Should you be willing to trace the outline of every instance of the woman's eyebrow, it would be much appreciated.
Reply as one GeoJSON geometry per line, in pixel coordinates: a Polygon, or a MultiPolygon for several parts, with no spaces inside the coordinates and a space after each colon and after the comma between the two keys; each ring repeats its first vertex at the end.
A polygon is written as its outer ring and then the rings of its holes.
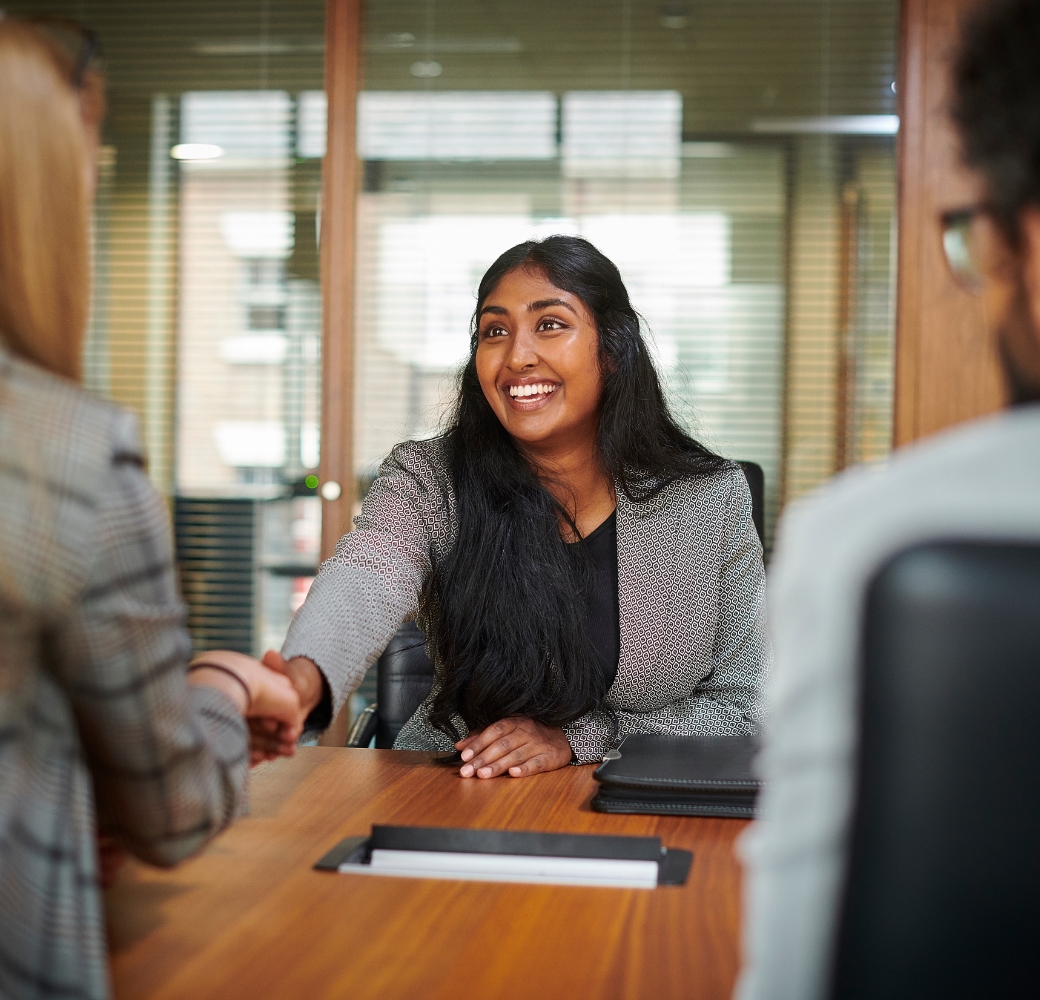
{"type": "Polygon", "coordinates": [[[508,311],[505,307],[493,305],[485,305],[480,311],[480,316],[482,316],[486,313],[490,313],[498,315],[508,315],[508,311]]]}
{"type": "Polygon", "coordinates": [[[574,315],[578,315],[577,311],[565,300],[557,298],[538,300],[527,304],[527,311],[536,311],[553,306],[561,306],[571,311],[574,315]]]}

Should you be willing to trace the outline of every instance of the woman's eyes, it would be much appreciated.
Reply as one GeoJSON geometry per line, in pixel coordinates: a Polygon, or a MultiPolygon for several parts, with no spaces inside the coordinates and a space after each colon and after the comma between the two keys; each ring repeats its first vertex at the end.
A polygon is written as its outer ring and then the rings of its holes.
{"type": "MultiPolygon", "coordinates": [[[[563,320],[553,317],[546,317],[541,319],[536,327],[536,332],[551,332],[564,329],[566,325],[563,320]]],[[[509,335],[509,331],[505,328],[499,325],[491,325],[482,330],[480,335],[481,339],[489,339],[499,337],[505,337],[509,335]]]]}

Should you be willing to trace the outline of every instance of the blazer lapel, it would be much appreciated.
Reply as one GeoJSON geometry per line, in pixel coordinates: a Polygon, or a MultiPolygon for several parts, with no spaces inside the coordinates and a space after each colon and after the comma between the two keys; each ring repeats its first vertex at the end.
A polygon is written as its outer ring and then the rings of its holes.
{"type": "Polygon", "coordinates": [[[618,546],[618,587],[620,630],[620,655],[618,673],[608,695],[612,701],[627,701],[653,683],[653,668],[659,659],[664,627],[668,621],[673,592],[676,539],[674,527],[657,498],[645,504],[634,504],[618,489],[617,524],[618,546]]]}

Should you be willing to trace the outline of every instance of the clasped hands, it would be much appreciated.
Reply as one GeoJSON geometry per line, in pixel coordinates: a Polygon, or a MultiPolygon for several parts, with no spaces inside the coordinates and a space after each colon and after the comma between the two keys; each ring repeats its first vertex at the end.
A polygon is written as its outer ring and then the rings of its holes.
{"type": "MultiPolygon", "coordinates": [[[[295,686],[286,675],[244,654],[218,649],[195,657],[189,669],[189,682],[215,688],[228,696],[246,719],[250,729],[250,766],[283,755],[293,755],[307,715],[295,686]]],[[[110,835],[100,832],[97,839],[98,849],[99,881],[103,888],[111,888],[127,856],[125,849],[110,835]]]]}
{"type": "Polygon", "coordinates": [[[522,777],[567,766],[575,757],[563,729],[546,726],[527,717],[512,717],[501,720],[482,730],[473,731],[455,745],[464,763],[460,771],[462,777],[492,778],[505,773],[512,777],[522,777]]]}
{"type": "Polygon", "coordinates": [[[188,678],[194,683],[202,683],[218,688],[234,701],[249,725],[250,733],[250,764],[293,754],[309,711],[292,680],[282,672],[244,654],[219,649],[202,654],[192,660],[188,678]]]}

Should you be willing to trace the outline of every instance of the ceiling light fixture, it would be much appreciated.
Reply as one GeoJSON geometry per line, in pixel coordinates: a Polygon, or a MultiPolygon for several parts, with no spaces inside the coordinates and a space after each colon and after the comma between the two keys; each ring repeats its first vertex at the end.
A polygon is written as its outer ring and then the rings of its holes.
{"type": "Polygon", "coordinates": [[[673,2],[664,2],[659,5],[659,21],[664,27],[677,30],[687,27],[690,16],[690,7],[689,3],[673,2]]]}
{"type": "Polygon", "coordinates": [[[443,71],[443,67],[439,62],[433,61],[417,61],[411,64],[410,74],[418,78],[435,78],[440,76],[443,71]]]}
{"type": "Polygon", "coordinates": [[[872,135],[896,135],[899,129],[899,119],[897,115],[839,115],[790,118],[764,119],[751,122],[751,132],[770,134],[872,135]]]}
{"type": "Polygon", "coordinates": [[[208,143],[182,143],[171,147],[170,154],[174,159],[185,161],[206,160],[216,159],[223,156],[225,152],[221,146],[208,143]]]}

